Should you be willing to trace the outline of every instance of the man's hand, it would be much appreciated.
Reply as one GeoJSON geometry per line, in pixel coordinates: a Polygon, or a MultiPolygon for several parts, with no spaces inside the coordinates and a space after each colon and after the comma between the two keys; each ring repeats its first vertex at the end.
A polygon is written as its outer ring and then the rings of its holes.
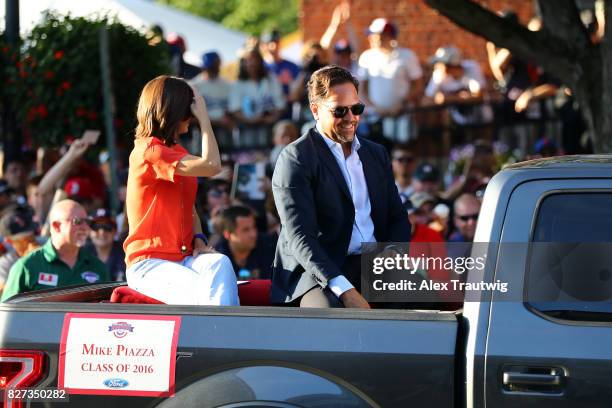
{"type": "Polygon", "coordinates": [[[515,103],[515,112],[520,113],[526,110],[533,97],[533,92],[529,89],[527,89],[519,96],[515,103]]]}
{"type": "Polygon", "coordinates": [[[197,238],[194,242],[194,246],[192,255],[194,258],[201,254],[205,254],[216,253],[218,252],[211,246],[206,245],[202,240],[198,239],[197,238]]]}
{"type": "Polygon", "coordinates": [[[346,308],[353,308],[370,309],[370,305],[356,289],[352,288],[345,292],[339,298],[346,308]]]}
{"type": "Polygon", "coordinates": [[[71,155],[74,157],[79,157],[83,155],[90,146],[95,145],[99,137],[101,132],[98,130],[85,130],[81,138],[73,141],[70,146],[68,150],[67,155],[71,155]]]}
{"type": "Polygon", "coordinates": [[[82,139],[76,139],[71,143],[67,153],[65,154],[75,158],[82,156],[86,151],[89,147],[91,145],[82,139]]]}

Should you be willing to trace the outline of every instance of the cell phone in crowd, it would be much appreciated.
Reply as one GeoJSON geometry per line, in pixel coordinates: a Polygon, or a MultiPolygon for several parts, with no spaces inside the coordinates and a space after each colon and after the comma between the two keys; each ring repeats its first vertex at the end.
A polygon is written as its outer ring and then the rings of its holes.
{"type": "Polygon", "coordinates": [[[99,130],[86,130],[83,135],[81,139],[85,142],[86,142],[90,145],[95,145],[97,142],[101,133],[99,130]]]}
{"type": "Polygon", "coordinates": [[[234,177],[232,185],[231,198],[244,199],[257,201],[258,200],[265,200],[265,193],[263,190],[263,182],[265,175],[265,163],[261,162],[255,163],[236,163],[234,171],[234,177]]]}

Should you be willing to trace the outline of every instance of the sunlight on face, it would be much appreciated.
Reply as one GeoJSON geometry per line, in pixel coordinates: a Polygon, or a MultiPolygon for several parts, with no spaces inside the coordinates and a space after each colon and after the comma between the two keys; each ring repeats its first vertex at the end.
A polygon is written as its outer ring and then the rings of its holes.
{"type": "Polygon", "coordinates": [[[349,110],[343,118],[335,118],[332,112],[335,107],[344,106],[351,106],[360,102],[356,88],[352,83],[348,82],[331,87],[327,97],[316,104],[311,106],[312,111],[324,134],[332,140],[339,143],[347,143],[353,140],[359,122],[360,116],[354,114],[349,110]]]}

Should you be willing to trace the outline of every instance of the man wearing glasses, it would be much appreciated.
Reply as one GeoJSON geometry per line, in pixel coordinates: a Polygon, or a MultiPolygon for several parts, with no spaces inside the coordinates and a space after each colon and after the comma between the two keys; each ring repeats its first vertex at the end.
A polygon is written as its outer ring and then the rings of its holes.
{"type": "Polygon", "coordinates": [[[398,189],[399,194],[405,198],[409,197],[414,193],[414,189],[412,185],[412,177],[416,166],[416,162],[413,150],[408,144],[396,144],[391,151],[392,161],[392,167],[396,185],[398,189]]]}
{"type": "Polygon", "coordinates": [[[63,200],[55,204],[52,208],[49,215],[50,227],[50,238],[42,247],[19,259],[10,270],[8,280],[2,295],[2,302],[16,294],[31,291],[78,284],[97,283],[110,281],[109,274],[106,266],[99,259],[84,248],[89,231],[88,220],[85,209],[77,202],[70,200],[63,200]]]}
{"type": "Polygon", "coordinates": [[[278,159],[272,182],[274,196],[281,222],[281,232],[278,240],[273,270],[271,301],[278,304],[287,304],[305,307],[347,307],[370,308],[360,292],[360,256],[362,242],[408,242],[410,238],[410,227],[396,188],[389,158],[382,146],[356,137],[355,132],[364,108],[358,96],[358,81],[344,68],[328,66],[314,72],[308,84],[310,108],[316,121],[316,127],[285,148],[278,159]]]}
{"type": "Polygon", "coordinates": [[[465,193],[458,197],[454,204],[454,216],[453,218],[455,230],[449,237],[449,242],[472,242],[474,238],[481,204],[474,194],[469,193],[465,193]]]}
{"type": "Polygon", "coordinates": [[[480,212],[481,204],[474,194],[469,193],[465,193],[458,197],[453,206],[454,211],[453,222],[455,229],[451,234],[448,239],[447,251],[449,256],[453,258],[465,257],[470,255],[477,225],[477,220],[480,212]]]}

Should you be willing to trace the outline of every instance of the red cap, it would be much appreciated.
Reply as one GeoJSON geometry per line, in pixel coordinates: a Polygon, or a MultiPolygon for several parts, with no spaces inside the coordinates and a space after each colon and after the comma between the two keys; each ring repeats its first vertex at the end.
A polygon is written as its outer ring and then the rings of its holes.
{"type": "Polygon", "coordinates": [[[82,177],[76,177],[68,180],[64,187],[65,192],[70,196],[76,196],[82,199],[92,199],[95,195],[93,186],[90,180],[86,178],[82,177]]]}
{"type": "Polygon", "coordinates": [[[171,33],[167,36],[166,40],[169,45],[179,46],[178,47],[183,50],[186,50],[186,43],[183,37],[176,33],[171,33]]]}

